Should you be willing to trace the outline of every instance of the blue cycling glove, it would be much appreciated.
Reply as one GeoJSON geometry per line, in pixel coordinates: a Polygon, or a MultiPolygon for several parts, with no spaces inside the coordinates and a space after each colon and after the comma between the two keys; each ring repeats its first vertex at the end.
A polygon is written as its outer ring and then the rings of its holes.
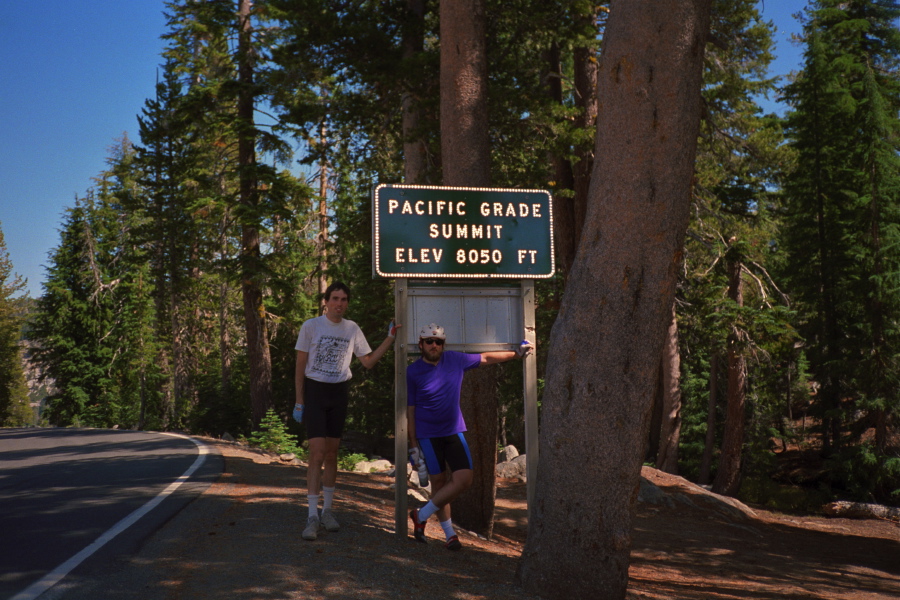
{"type": "Polygon", "coordinates": [[[304,405],[298,405],[300,406],[295,405],[292,415],[295,421],[302,424],[304,405]]]}

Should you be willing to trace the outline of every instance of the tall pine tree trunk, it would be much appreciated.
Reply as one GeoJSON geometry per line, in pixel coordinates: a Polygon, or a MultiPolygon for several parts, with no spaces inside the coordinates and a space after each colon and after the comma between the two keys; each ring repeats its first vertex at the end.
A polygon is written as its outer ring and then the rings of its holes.
{"type": "Polygon", "coordinates": [[[675,307],[673,302],[670,321],[668,328],[660,365],[661,403],[661,413],[659,443],[656,462],[657,468],[668,473],[678,474],[678,445],[680,437],[681,421],[680,358],[678,343],[677,321],[675,307]]]}
{"type": "MultiPolygon", "coordinates": [[[[735,496],[739,490],[741,481],[741,460],[744,436],[746,381],[746,362],[741,342],[741,332],[734,326],[733,331],[729,337],[728,350],[728,379],[727,402],[724,437],[716,477],[713,483],[713,491],[720,494],[735,496]]],[[[728,261],[729,279],[728,296],[739,306],[743,306],[742,265],[741,261],[733,259],[728,261]]]]}
{"type": "MultiPolygon", "coordinates": [[[[595,48],[588,46],[577,46],[574,50],[574,67],[575,105],[581,110],[575,120],[575,126],[583,130],[592,130],[597,126],[598,104],[597,86],[598,82],[598,64],[595,48]]],[[[574,187],[573,212],[575,223],[575,249],[580,244],[582,227],[585,221],[594,162],[594,150],[592,144],[577,145],[574,149],[576,159],[573,165],[574,187]]],[[[599,5],[594,7],[590,14],[577,16],[575,25],[580,28],[595,29],[599,5]]]]}
{"type": "MultiPolygon", "coordinates": [[[[488,131],[486,43],[484,0],[445,0],[440,3],[440,109],[443,180],[445,185],[455,186],[486,187],[490,185],[490,151],[488,131]]],[[[461,526],[489,537],[492,533],[496,487],[494,468],[498,435],[499,404],[496,366],[484,366],[466,373],[461,396],[461,407],[468,428],[467,437],[475,466],[473,485],[452,504],[453,517],[461,526]]]]}
{"type": "MultiPolygon", "coordinates": [[[[581,231],[584,223],[593,165],[593,144],[587,143],[574,146],[574,162],[558,153],[553,153],[547,158],[553,167],[553,174],[556,190],[571,190],[573,196],[555,195],[553,207],[557,264],[558,271],[565,277],[571,268],[581,237],[581,231]]],[[[597,109],[597,67],[596,52],[592,46],[575,46],[573,52],[574,72],[575,106],[579,108],[574,124],[577,129],[589,131],[596,127],[597,109]]],[[[547,70],[544,77],[547,92],[553,101],[559,104],[563,104],[562,73],[562,57],[560,47],[554,42],[544,54],[547,70]]],[[[576,28],[582,31],[596,31],[597,6],[589,13],[575,15],[576,28]]]]}
{"type": "Polygon", "coordinates": [[[707,426],[704,447],[698,479],[698,483],[702,485],[708,484],[710,480],[712,460],[715,447],[715,435],[717,404],[718,384],[718,368],[719,360],[717,351],[713,347],[710,357],[709,389],[707,406],[708,410],[707,417],[707,426]]]}
{"type": "MultiPolygon", "coordinates": [[[[328,164],[323,156],[320,162],[320,168],[319,177],[320,181],[318,214],[319,218],[319,232],[317,238],[317,249],[319,262],[318,281],[318,290],[320,297],[320,314],[324,314],[325,302],[325,293],[327,289],[327,280],[326,276],[327,268],[328,230],[327,196],[328,190],[328,164]]],[[[320,140],[323,149],[327,143],[325,123],[320,126],[320,140]]]]}
{"type": "Polygon", "coordinates": [[[544,392],[537,490],[519,575],[527,591],[549,598],[623,599],[626,593],[633,518],[654,387],[674,296],[689,211],[690,194],[699,128],[701,75],[711,0],[612,0],[598,76],[599,122],[616,125],[598,128],[594,168],[582,240],[551,335],[544,392]]]}
{"type": "Polygon", "coordinates": [[[241,286],[243,298],[246,339],[249,363],[251,412],[254,425],[258,425],[271,404],[272,386],[272,370],[263,293],[258,279],[261,254],[259,224],[259,202],[255,169],[256,169],[254,113],[254,72],[250,16],[251,0],[239,0],[238,9],[239,27],[238,64],[240,89],[238,103],[238,152],[240,203],[243,208],[241,231],[241,286]]]}
{"type": "MultiPolygon", "coordinates": [[[[428,168],[426,146],[420,130],[421,110],[418,99],[411,89],[407,89],[402,96],[402,122],[404,165],[404,182],[408,184],[423,184],[427,182],[428,168]]],[[[425,7],[424,0],[407,0],[407,24],[404,29],[402,42],[404,59],[411,62],[422,52],[424,47],[425,7]]]]}
{"type": "MultiPolygon", "coordinates": [[[[553,194],[554,237],[558,271],[565,277],[568,273],[573,263],[583,221],[577,221],[575,211],[575,199],[567,194],[553,194]]],[[[560,48],[555,41],[543,56],[547,68],[544,77],[547,92],[553,102],[562,105],[564,100],[562,86],[562,70],[560,48]]],[[[554,186],[557,190],[571,193],[575,186],[575,181],[572,164],[559,150],[550,153],[548,158],[553,170],[554,186]]]]}

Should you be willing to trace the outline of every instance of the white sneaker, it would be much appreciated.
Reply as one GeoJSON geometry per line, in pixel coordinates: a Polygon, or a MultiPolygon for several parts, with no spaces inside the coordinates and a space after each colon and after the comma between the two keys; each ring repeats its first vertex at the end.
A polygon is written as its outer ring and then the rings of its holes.
{"type": "Polygon", "coordinates": [[[339,532],[340,526],[338,522],[330,509],[324,509],[321,514],[321,522],[327,532],[339,532]]]}
{"type": "Polygon", "coordinates": [[[313,541],[317,539],[317,534],[320,524],[318,517],[309,517],[306,527],[303,531],[302,538],[305,540],[313,541]]]}

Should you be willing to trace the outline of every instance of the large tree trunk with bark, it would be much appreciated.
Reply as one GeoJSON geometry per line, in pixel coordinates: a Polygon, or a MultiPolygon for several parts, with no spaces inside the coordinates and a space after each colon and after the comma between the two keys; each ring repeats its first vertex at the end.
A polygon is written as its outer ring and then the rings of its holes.
{"type": "Polygon", "coordinates": [[[671,310],[689,212],[690,193],[699,127],[701,74],[704,46],[709,26],[710,0],[613,0],[598,74],[599,122],[616,125],[599,128],[587,216],[575,263],[568,279],[564,301],[551,333],[540,437],[541,448],[536,497],[519,572],[525,590],[549,598],[623,599],[626,593],[632,525],[653,392],[671,310]]]}
{"type": "MultiPolygon", "coordinates": [[[[443,183],[452,186],[485,187],[490,186],[490,149],[488,132],[487,71],[484,0],[445,0],[440,3],[440,110],[443,183]]],[[[492,535],[495,492],[494,464],[498,434],[499,405],[496,367],[482,367],[466,373],[461,398],[461,408],[469,430],[467,436],[475,464],[473,486],[452,503],[453,519],[463,527],[487,536],[492,535]],[[489,456],[490,466],[485,465],[489,456]]]]}
{"type": "Polygon", "coordinates": [[[680,437],[681,421],[680,358],[678,343],[677,321],[675,308],[673,304],[660,366],[660,376],[661,416],[660,423],[659,444],[656,459],[657,468],[667,473],[678,474],[678,445],[680,437]]]}
{"type": "MultiPolygon", "coordinates": [[[[728,339],[728,381],[725,429],[716,477],[712,489],[716,493],[735,497],[739,489],[741,481],[740,474],[744,435],[746,380],[746,362],[741,342],[742,333],[735,327],[728,339]]],[[[743,306],[742,273],[742,263],[738,260],[728,260],[729,276],[729,297],[739,306],[743,306]]]]}
{"type": "MultiPolygon", "coordinates": [[[[272,386],[271,360],[268,339],[266,316],[262,290],[257,279],[259,262],[261,255],[260,246],[259,223],[246,221],[254,217],[243,216],[241,258],[242,266],[241,281],[250,377],[249,383],[252,417],[254,425],[258,425],[271,404],[272,386]]],[[[240,203],[246,208],[245,213],[252,215],[257,211],[258,194],[255,170],[256,166],[253,87],[254,71],[252,48],[250,12],[251,0],[239,0],[238,9],[239,26],[238,63],[240,88],[238,102],[238,119],[239,125],[238,154],[240,203]]]]}
{"type": "Polygon", "coordinates": [[[491,167],[488,128],[486,38],[484,0],[449,0],[440,3],[440,109],[443,180],[445,185],[464,186],[489,186],[491,167]]]}
{"type": "Polygon", "coordinates": [[[453,520],[466,529],[473,531],[490,538],[493,532],[496,491],[495,469],[497,458],[499,431],[498,366],[483,366],[466,372],[461,395],[461,406],[467,426],[466,438],[472,455],[474,479],[472,487],[458,497],[451,505],[453,520]]]}
{"type": "MultiPolygon", "coordinates": [[[[408,184],[423,184],[427,182],[428,166],[426,144],[422,137],[420,129],[421,111],[419,100],[411,89],[407,89],[402,96],[402,123],[404,166],[404,182],[408,184]]],[[[424,49],[425,6],[424,0],[406,0],[407,16],[402,43],[404,60],[412,62],[424,49]]]]}

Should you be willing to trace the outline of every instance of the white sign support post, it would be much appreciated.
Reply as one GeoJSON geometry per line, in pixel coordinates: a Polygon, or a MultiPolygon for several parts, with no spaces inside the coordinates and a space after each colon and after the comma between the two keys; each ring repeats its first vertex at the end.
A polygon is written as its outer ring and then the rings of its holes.
{"type": "Polygon", "coordinates": [[[407,346],[403,341],[409,337],[406,330],[409,326],[407,306],[408,292],[406,279],[396,279],[394,284],[395,322],[402,325],[394,341],[395,363],[395,523],[396,534],[402,538],[407,538],[407,471],[406,467],[408,451],[407,428],[407,390],[406,386],[407,346]]]}
{"type": "MultiPolygon", "coordinates": [[[[537,375],[536,352],[523,358],[524,402],[525,436],[526,440],[526,496],[529,522],[533,512],[539,453],[538,435],[539,437],[537,396],[537,375]]],[[[522,280],[521,284],[522,290],[523,312],[525,339],[533,344],[536,344],[535,300],[535,288],[533,280],[522,280]]]]}

